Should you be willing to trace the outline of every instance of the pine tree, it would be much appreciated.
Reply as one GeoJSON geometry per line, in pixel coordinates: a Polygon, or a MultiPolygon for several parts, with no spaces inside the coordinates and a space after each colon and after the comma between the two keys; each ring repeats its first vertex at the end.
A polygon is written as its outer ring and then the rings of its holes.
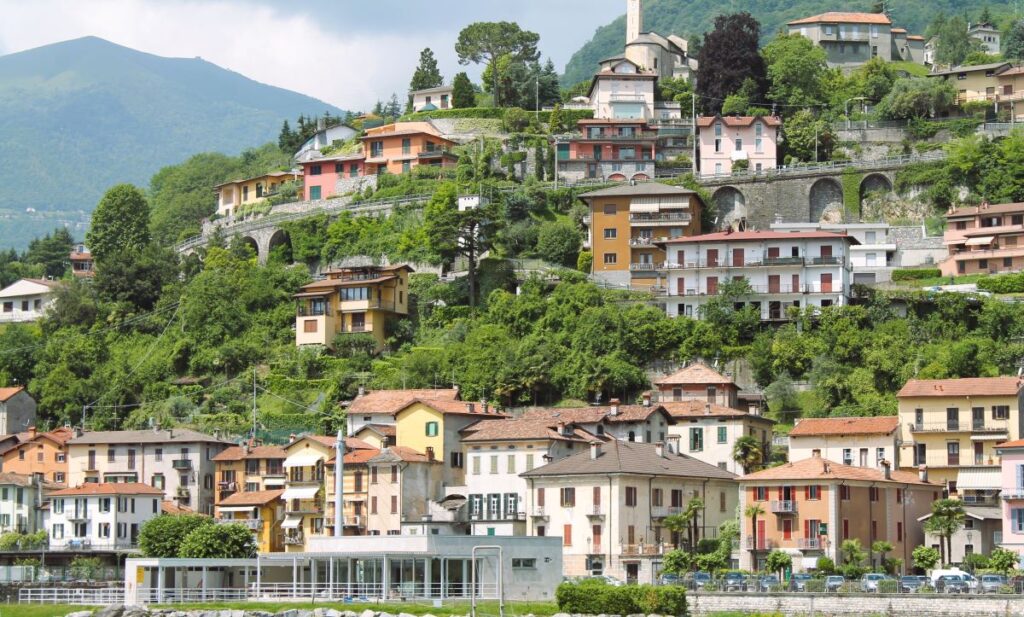
{"type": "Polygon", "coordinates": [[[281,150],[285,152],[292,152],[291,147],[294,140],[294,135],[291,130],[288,120],[284,120],[281,130],[279,134],[278,145],[281,150]]]}
{"type": "Polygon", "coordinates": [[[419,63],[411,79],[409,87],[410,91],[414,91],[438,87],[443,85],[443,77],[438,68],[436,59],[432,51],[429,47],[421,50],[419,63]]]}
{"type": "Polygon", "coordinates": [[[378,100],[373,107],[371,112],[373,115],[383,117],[385,114],[384,105],[382,101],[378,100]]]}
{"type": "Polygon", "coordinates": [[[466,72],[460,72],[454,76],[453,85],[452,104],[453,108],[466,108],[475,106],[475,93],[471,82],[466,72]]]}
{"type": "Polygon", "coordinates": [[[555,103],[549,117],[549,132],[552,134],[558,134],[564,132],[565,128],[563,124],[562,111],[561,103],[555,103]]]}
{"type": "Polygon", "coordinates": [[[389,102],[384,108],[384,115],[396,121],[401,115],[401,108],[397,96],[394,92],[389,102]]]}

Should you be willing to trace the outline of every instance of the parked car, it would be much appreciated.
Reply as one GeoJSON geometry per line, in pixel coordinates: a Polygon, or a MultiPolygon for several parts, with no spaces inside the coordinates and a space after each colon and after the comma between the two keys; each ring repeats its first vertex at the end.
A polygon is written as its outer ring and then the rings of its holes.
{"type": "Polygon", "coordinates": [[[842,586],[846,583],[845,577],[841,575],[830,575],[825,578],[825,588],[827,592],[838,592],[842,586]]]}
{"type": "Polygon", "coordinates": [[[917,592],[929,582],[928,577],[919,575],[907,575],[901,577],[899,580],[899,591],[902,593],[913,593],[917,592]]]}
{"type": "Polygon", "coordinates": [[[863,575],[860,581],[860,587],[862,592],[878,592],[878,586],[879,582],[886,579],[886,575],[879,573],[868,573],[863,575]]]}
{"type": "Polygon", "coordinates": [[[960,574],[961,577],[967,585],[970,592],[976,593],[980,593],[980,583],[979,579],[971,574],[965,572],[965,573],[960,574]]]}
{"type": "Polygon", "coordinates": [[[969,586],[965,579],[960,575],[941,575],[935,582],[936,591],[940,593],[969,593],[969,586]]]}
{"type": "Polygon", "coordinates": [[[730,572],[725,574],[722,580],[722,587],[724,591],[746,591],[748,583],[748,576],[738,572],[730,572]]]}
{"type": "Polygon", "coordinates": [[[791,576],[789,584],[789,588],[792,590],[801,592],[806,590],[806,582],[814,578],[809,574],[803,573],[796,573],[791,576]]]}
{"type": "Polygon", "coordinates": [[[682,578],[678,574],[666,573],[661,575],[659,581],[661,585],[677,585],[682,583],[682,578]]]}
{"type": "Polygon", "coordinates": [[[1008,578],[1006,576],[995,574],[985,574],[980,577],[980,593],[999,593],[1003,587],[1009,584],[1008,578]]]}
{"type": "Polygon", "coordinates": [[[691,589],[700,589],[712,582],[712,578],[710,574],[706,572],[696,572],[689,576],[688,584],[691,589]]]}
{"type": "Polygon", "coordinates": [[[768,592],[781,586],[780,580],[777,575],[762,575],[758,581],[758,590],[762,592],[768,592]]]}

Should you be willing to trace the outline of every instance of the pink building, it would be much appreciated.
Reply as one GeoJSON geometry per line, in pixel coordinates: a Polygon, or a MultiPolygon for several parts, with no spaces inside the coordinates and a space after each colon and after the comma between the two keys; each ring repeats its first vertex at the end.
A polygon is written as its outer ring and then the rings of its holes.
{"type": "Polygon", "coordinates": [[[307,201],[325,199],[336,194],[345,187],[351,188],[354,179],[360,178],[365,175],[365,154],[350,154],[348,155],[330,156],[299,162],[303,169],[304,186],[303,193],[303,199],[307,201]]]}
{"type": "Polygon", "coordinates": [[[1001,481],[1002,537],[1001,546],[1020,554],[1024,554],[1024,440],[1016,440],[1002,443],[996,446],[996,453],[1000,456],[1001,466],[1001,481]]]}
{"type": "Polygon", "coordinates": [[[777,143],[782,124],[780,117],[770,116],[759,117],[751,116],[717,116],[697,117],[697,127],[699,132],[700,158],[700,174],[705,177],[712,176],[731,175],[734,169],[740,161],[746,161],[747,168],[752,172],[768,171],[777,167],[777,143]]]}

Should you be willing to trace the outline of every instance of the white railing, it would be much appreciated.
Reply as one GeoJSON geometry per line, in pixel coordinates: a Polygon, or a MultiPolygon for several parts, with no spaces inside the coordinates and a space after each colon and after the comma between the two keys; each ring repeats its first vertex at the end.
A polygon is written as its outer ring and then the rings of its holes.
{"type": "Polygon", "coordinates": [[[26,604],[55,604],[78,605],[111,605],[124,603],[124,591],[122,587],[102,588],[61,588],[23,588],[18,590],[18,602],[26,604]]]}
{"type": "MultiPolygon", "coordinates": [[[[396,600],[406,598],[469,598],[472,587],[470,583],[390,583],[386,586],[380,583],[278,583],[262,584],[250,583],[248,587],[226,588],[169,588],[161,590],[154,588],[138,589],[137,601],[142,604],[196,603],[229,601],[314,598],[319,599],[343,599],[347,598],[396,600]]],[[[476,597],[483,599],[496,599],[498,592],[497,583],[478,583],[476,597]]]]}
{"type": "Polygon", "coordinates": [[[942,149],[921,154],[904,155],[874,160],[865,160],[834,162],[825,162],[770,169],[738,171],[727,173],[701,172],[700,179],[705,181],[724,180],[731,178],[762,177],[794,175],[818,172],[827,172],[851,168],[863,171],[882,170],[914,163],[942,160],[946,158],[946,152],[942,149]]]}

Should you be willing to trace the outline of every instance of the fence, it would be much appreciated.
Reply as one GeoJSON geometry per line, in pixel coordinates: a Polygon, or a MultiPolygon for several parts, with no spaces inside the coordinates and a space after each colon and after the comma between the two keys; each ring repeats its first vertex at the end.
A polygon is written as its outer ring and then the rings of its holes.
{"type": "MultiPolygon", "coordinates": [[[[470,598],[471,583],[424,583],[414,582],[389,584],[386,588],[382,583],[297,583],[252,583],[245,587],[223,588],[175,588],[165,589],[147,588],[138,590],[137,601],[144,604],[162,604],[284,599],[318,599],[329,600],[338,599],[385,600],[470,598]]],[[[496,599],[498,595],[497,583],[476,583],[476,596],[481,599],[496,599]]]]}
{"type": "Polygon", "coordinates": [[[18,604],[56,604],[79,605],[111,605],[124,603],[124,589],[119,587],[103,588],[23,588],[18,590],[18,604]]]}
{"type": "Polygon", "coordinates": [[[764,178],[824,172],[840,172],[845,169],[850,168],[863,172],[883,170],[888,170],[914,163],[936,161],[946,159],[946,154],[944,150],[937,150],[921,154],[904,155],[873,160],[843,161],[824,162],[804,165],[786,166],[771,169],[735,171],[728,174],[702,173],[699,178],[703,181],[726,180],[738,178],[764,178]]]}

